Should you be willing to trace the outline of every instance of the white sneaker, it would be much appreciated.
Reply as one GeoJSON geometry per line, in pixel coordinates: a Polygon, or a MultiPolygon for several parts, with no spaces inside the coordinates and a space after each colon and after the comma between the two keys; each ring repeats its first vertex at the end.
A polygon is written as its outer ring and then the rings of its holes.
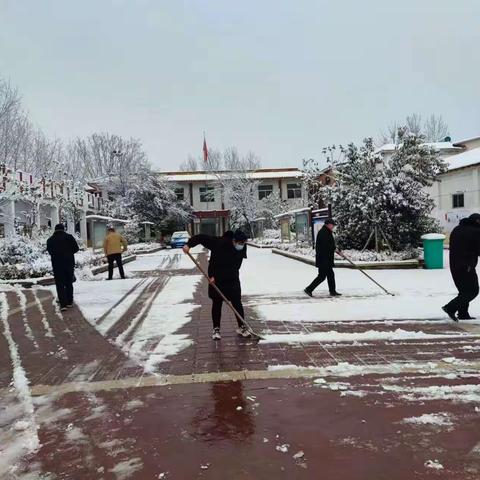
{"type": "Polygon", "coordinates": [[[214,340],[219,340],[221,339],[220,330],[219,328],[215,328],[213,331],[212,338],[214,340]]]}
{"type": "Polygon", "coordinates": [[[248,330],[247,327],[243,326],[238,328],[237,327],[236,333],[241,336],[245,338],[247,338],[251,336],[251,334],[248,330]]]}

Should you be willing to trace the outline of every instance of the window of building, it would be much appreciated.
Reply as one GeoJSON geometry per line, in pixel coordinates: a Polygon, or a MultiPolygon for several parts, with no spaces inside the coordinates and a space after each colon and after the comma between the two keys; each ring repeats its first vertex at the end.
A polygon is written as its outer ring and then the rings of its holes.
{"type": "Polygon", "coordinates": [[[262,199],[267,197],[271,194],[273,193],[273,186],[271,185],[259,185],[258,188],[258,196],[259,200],[263,200],[262,199]]]}
{"type": "Polygon", "coordinates": [[[184,188],[182,187],[180,188],[175,188],[174,192],[175,192],[177,200],[178,201],[183,201],[184,199],[184,188]]]}
{"type": "Polygon", "coordinates": [[[206,203],[209,202],[215,202],[214,187],[201,187],[199,188],[200,196],[200,202],[206,203]]]}
{"type": "Polygon", "coordinates": [[[464,206],[464,193],[457,193],[452,195],[452,202],[453,208],[463,208],[464,206]]]}
{"type": "Polygon", "coordinates": [[[289,199],[293,199],[302,198],[302,191],[301,184],[299,183],[293,183],[291,184],[287,184],[287,198],[289,199]]]}

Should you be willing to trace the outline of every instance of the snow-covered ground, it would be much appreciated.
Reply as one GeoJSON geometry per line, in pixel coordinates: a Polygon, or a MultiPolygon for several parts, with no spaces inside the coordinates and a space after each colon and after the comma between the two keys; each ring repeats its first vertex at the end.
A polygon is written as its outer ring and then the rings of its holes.
{"type": "Polygon", "coordinates": [[[112,340],[129,356],[144,366],[145,372],[155,373],[157,364],[168,359],[190,344],[192,340],[176,332],[191,319],[191,313],[198,306],[193,303],[193,294],[202,277],[197,274],[187,274],[194,266],[191,260],[180,250],[163,250],[156,253],[144,255],[124,266],[127,278],[123,280],[118,278],[118,272],[115,268],[113,281],[107,281],[107,272],[90,279],[78,281],[75,285],[75,302],[84,316],[103,336],[114,330],[119,322],[127,320],[128,326],[112,340]],[[155,274],[176,274],[164,276],[159,280],[155,274]],[[154,344],[154,348],[150,349],[145,346],[154,344]],[[124,319],[130,313],[132,318],[124,319]]]}
{"type": "MultiPolygon", "coordinates": [[[[448,269],[436,270],[415,269],[411,270],[386,270],[371,271],[367,272],[395,296],[390,296],[386,294],[357,270],[345,269],[335,269],[337,290],[342,293],[343,297],[333,298],[329,297],[326,282],[315,290],[313,299],[307,297],[302,290],[315,278],[317,270],[313,267],[300,262],[272,254],[270,250],[253,249],[249,249],[249,257],[244,263],[241,274],[243,294],[248,297],[248,304],[255,307],[260,316],[273,321],[298,322],[370,321],[375,320],[382,321],[409,320],[421,322],[428,319],[447,320],[441,307],[454,296],[456,291],[448,269]]],[[[474,303],[470,314],[480,313],[480,308],[474,303]]]]}

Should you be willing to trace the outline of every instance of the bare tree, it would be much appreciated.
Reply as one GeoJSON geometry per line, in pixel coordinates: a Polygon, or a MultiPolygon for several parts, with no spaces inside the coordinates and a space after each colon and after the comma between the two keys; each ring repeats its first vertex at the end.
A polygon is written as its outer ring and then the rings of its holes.
{"type": "Polygon", "coordinates": [[[242,158],[235,147],[231,147],[226,149],[223,155],[223,164],[224,170],[216,172],[217,182],[225,203],[231,211],[232,224],[238,227],[245,225],[249,234],[254,235],[252,223],[255,218],[257,218],[262,211],[262,205],[258,198],[258,186],[261,182],[253,177],[252,171],[257,169],[261,166],[260,159],[251,151],[242,158]]]}
{"type": "Polygon", "coordinates": [[[439,142],[445,139],[449,134],[449,128],[447,124],[441,115],[437,116],[433,114],[424,122],[424,133],[425,137],[428,142],[439,142]]]}
{"type": "Polygon", "coordinates": [[[77,138],[69,144],[67,149],[70,165],[75,168],[76,175],[86,180],[107,183],[114,193],[125,196],[132,183],[138,175],[149,169],[149,163],[140,141],[132,138],[128,140],[118,136],[105,133],[95,133],[85,139],[77,138]]]}
{"type": "Polygon", "coordinates": [[[422,118],[420,114],[415,114],[414,112],[414,114],[407,116],[406,119],[405,125],[407,129],[408,132],[417,136],[421,136],[423,133],[422,118]]]}
{"type": "Polygon", "coordinates": [[[199,170],[198,161],[197,159],[189,155],[188,159],[181,163],[179,169],[183,172],[194,172],[199,170]]]}
{"type": "Polygon", "coordinates": [[[16,114],[20,110],[21,100],[19,94],[16,88],[12,87],[10,83],[0,78],[0,122],[2,122],[7,116],[11,116],[16,114]]]}
{"type": "Polygon", "coordinates": [[[180,166],[180,171],[186,172],[207,171],[213,172],[218,171],[223,169],[223,161],[221,152],[217,150],[213,149],[209,149],[208,153],[208,157],[206,163],[202,157],[197,157],[189,156],[187,160],[183,162],[180,166]]]}
{"type": "Polygon", "coordinates": [[[400,144],[402,140],[399,132],[412,134],[418,137],[422,137],[425,142],[435,143],[436,142],[443,141],[445,137],[449,135],[449,130],[448,125],[444,120],[442,116],[433,114],[428,117],[424,122],[420,114],[413,114],[406,117],[405,121],[401,122],[394,122],[388,126],[386,132],[381,132],[379,139],[380,146],[389,143],[400,144]]]}

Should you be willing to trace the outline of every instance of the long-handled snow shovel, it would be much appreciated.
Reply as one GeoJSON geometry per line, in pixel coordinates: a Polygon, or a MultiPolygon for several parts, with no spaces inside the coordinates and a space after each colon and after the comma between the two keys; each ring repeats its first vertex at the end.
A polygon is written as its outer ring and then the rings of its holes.
{"type": "Polygon", "coordinates": [[[196,266],[220,296],[226,304],[227,304],[234,314],[242,323],[246,327],[248,332],[254,337],[258,339],[263,339],[263,337],[254,331],[247,321],[242,317],[232,304],[218,287],[215,283],[210,281],[210,277],[208,275],[196,259],[187,251],[187,254],[196,266]]]}
{"type": "Polygon", "coordinates": [[[380,284],[356,264],[347,257],[339,250],[337,250],[337,253],[344,259],[351,264],[354,268],[358,270],[384,291],[387,295],[395,296],[395,295],[387,290],[380,284]]]}

